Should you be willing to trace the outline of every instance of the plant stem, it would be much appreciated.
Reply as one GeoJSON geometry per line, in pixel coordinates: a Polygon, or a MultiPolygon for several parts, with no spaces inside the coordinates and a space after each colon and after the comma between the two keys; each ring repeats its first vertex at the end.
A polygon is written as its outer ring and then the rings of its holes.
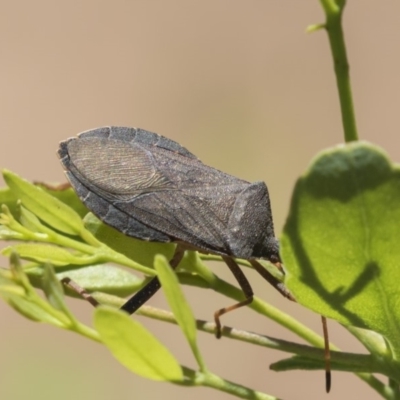
{"type": "Polygon", "coordinates": [[[202,386],[210,387],[233,395],[237,397],[245,399],[260,400],[279,400],[278,398],[274,397],[261,392],[255,391],[249,388],[243,386],[226,380],[209,372],[202,375],[198,374],[198,378],[196,381],[196,383],[202,386]]]}
{"type": "Polygon", "coordinates": [[[347,142],[358,140],[358,136],[352,96],[348,61],[342,26],[342,13],[347,0],[319,0],[326,14],[326,22],[324,27],[327,32],[330,44],[331,51],[334,63],[334,67],[340,103],[345,140],[347,142]]]}

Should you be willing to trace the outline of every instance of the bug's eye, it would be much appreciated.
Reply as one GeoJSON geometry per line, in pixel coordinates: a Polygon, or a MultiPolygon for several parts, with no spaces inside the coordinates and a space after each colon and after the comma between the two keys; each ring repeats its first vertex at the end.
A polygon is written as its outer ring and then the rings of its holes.
{"type": "Polygon", "coordinates": [[[276,263],[280,263],[281,261],[280,257],[276,255],[272,255],[269,260],[270,262],[274,264],[276,263]]]}

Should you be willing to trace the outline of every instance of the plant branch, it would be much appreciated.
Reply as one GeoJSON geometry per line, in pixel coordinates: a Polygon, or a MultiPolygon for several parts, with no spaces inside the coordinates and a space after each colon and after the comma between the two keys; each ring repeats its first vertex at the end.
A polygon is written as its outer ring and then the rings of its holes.
{"type": "Polygon", "coordinates": [[[350,81],[349,66],[343,32],[342,25],[342,18],[343,12],[346,2],[345,0],[319,0],[325,12],[326,20],[324,27],[327,32],[334,64],[334,68],[336,76],[336,80],[339,96],[345,140],[347,142],[358,140],[358,136],[350,81]]]}

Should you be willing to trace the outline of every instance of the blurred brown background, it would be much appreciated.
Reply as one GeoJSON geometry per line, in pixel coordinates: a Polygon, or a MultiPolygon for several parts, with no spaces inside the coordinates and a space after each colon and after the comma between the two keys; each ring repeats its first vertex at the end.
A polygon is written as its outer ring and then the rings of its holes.
{"type": "MultiPolygon", "coordinates": [[[[318,151],[343,141],[337,95],[327,37],[323,31],[306,35],[305,27],[324,20],[319,1],[225,0],[129,0],[105,1],[93,0],[61,2],[39,0],[18,2],[1,1],[0,30],[1,63],[0,68],[0,166],[10,169],[31,180],[64,182],[62,169],[55,154],[59,141],[91,128],[110,124],[140,127],[160,133],[181,143],[206,163],[249,181],[265,180],[270,190],[277,233],[283,228],[294,182],[318,151]]],[[[204,388],[190,389],[147,381],[131,374],[116,362],[104,348],[70,333],[27,321],[0,302],[1,323],[0,338],[0,398],[9,400],[32,399],[180,399],[228,399],[233,397],[204,388]]],[[[344,20],[360,137],[384,147],[395,161],[400,159],[398,140],[400,81],[400,5],[399,1],[378,2],[353,0],[348,2],[344,20]]],[[[268,365],[285,355],[200,333],[199,340],[209,367],[223,377],[286,399],[378,399],[377,395],[356,377],[334,372],[332,393],[326,397],[322,372],[295,372],[278,374],[268,370],[268,365]]],[[[320,332],[319,317],[283,299],[255,274],[248,274],[256,293],[320,332]]],[[[223,319],[226,324],[292,340],[298,339],[247,309],[238,311],[223,319]]],[[[184,364],[194,367],[194,361],[179,329],[155,322],[144,321],[174,352],[184,364]]],[[[197,316],[209,320],[214,310],[225,305],[226,300],[212,293],[192,289],[186,291],[197,316]]],[[[331,340],[347,351],[363,351],[344,329],[331,322],[331,340]]],[[[86,320],[90,320],[91,308],[86,304],[73,300],[70,305],[86,320]]],[[[215,265],[216,273],[231,279],[224,265],[215,265]]],[[[160,293],[151,303],[165,306],[160,293]]]]}

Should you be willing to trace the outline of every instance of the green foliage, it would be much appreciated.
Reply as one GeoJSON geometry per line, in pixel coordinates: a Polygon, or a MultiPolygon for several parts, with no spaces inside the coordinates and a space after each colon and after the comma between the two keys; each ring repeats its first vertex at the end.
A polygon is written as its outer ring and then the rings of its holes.
{"type": "Polygon", "coordinates": [[[3,177],[8,186],[19,200],[20,199],[27,208],[43,221],[55,229],[64,233],[73,235],[79,234],[83,228],[83,222],[76,212],[59,200],[45,193],[41,188],[30,184],[13,173],[5,170],[3,173],[3,177]]]}
{"type": "MultiPolygon", "coordinates": [[[[186,253],[177,275],[171,270],[164,255],[159,254],[159,245],[151,247],[145,242],[135,241],[136,251],[148,253],[140,259],[147,267],[127,257],[131,240],[119,235],[115,236],[120,253],[111,248],[112,240],[107,228],[91,214],[75,225],[81,227],[76,235],[64,235],[55,230],[72,210],[64,203],[59,215],[52,210],[57,202],[51,202],[46,214],[35,215],[36,204],[29,201],[27,205],[19,200],[13,214],[6,205],[0,217],[0,239],[17,239],[21,242],[5,248],[1,252],[11,257],[11,270],[0,269],[0,295],[13,307],[27,318],[74,331],[90,339],[103,342],[120,362],[137,374],[156,380],[167,380],[178,384],[211,386],[242,397],[243,387],[225,381],[207,370],[196,339],[197,328],[214,334],[214,326],[203,326],[196,323],[177,280],[192,285],[210,288],[235,299],[240,299],[240,292],[214,275],[195,252],[186,253]],[[144,311],[150,317],[179,324],[201,369],[194,371],[180,365],[158,340],[141,326],[120,312],[101,308],[95,314],[95,330],[82,324],[71,314],[66,305],[60,280],[67,277],[93,292],[101,303],[121,306],[123,297],[139,289],[147,281],[115,266],[111,262],[158,274],[175,319],[158,310],[144,311]],[[32,285],[43,288],[47,301],[38,295],[32,285]],[[110,245],[100,242],[97,237],[103,237],[110,245]],[[19,257],[27,261],[20,266],[19,257]],[[52,222],[53,229],[42,218],[52,222]],[[150,269],[152,259],[156,270],[150,269]]],[[[360,376],[387,398],[396,398],[393,391],[368,373],[378,372],[397,382],[400,367],[396,351],[398,344],[395,328],[397,317],[395,304],[398,300],[396,289],[395,252],[388,249],[397,247],[394,233],[397,191],[397,167],[391,165],[383,153],[371,145],[357,143],[321,153],[296,186],[291,211],[282,240],[282,253],[288,270],[287,283],[301,304],[347,324],[372,329],[376,332],[351,329],[370,351],[372,356],[341,353],[332,354],[332,369],[364,373],[360,376]],[[376,265],[372,279],[367,266],[376,260],[376,265]],[[390,292],[390,298],[385,297],[386,286],[390,292]],[[347,285],[352,288],[345,298],[347,285]],[[389,303],[390,312],[382,306],[389,303]]],[[[270,366],[277,371],[293,369],[324,369],[323,351],[273,339],[267,340],[257,335],[228,329],[223,332],[226,336],[293,353],[298,355],[270,366]]],[[[255,298],[252,308],[286,327],[311,343],[321,343],[320,338],[296,321],[255,298]]],[[[37,187],[12,174],[15,193],[21,193],[20,184],[24,187],[23,197],[30,199],[37,193],[37,187]]],[[[272,398],[246,388],[244,397],[272,398]]],[[[173,254],[169,244],[162,251],[167,255],[173,254]]],[[[52,196],[43,191],[42,196],[52,196]]]]}
{"type": "MultiPolygon", "coordinates": [[[[213,374],[207,370],[196,341],[196,322],[180,288],[177,277],[172,271],[162,253],[169,255],[173,253],[173,246],[169,245],[163,247],[129,239],[120,234],[114,235],[114,243],[108,228],[90,214],[78,223],[74,235],[58,232],[69,214],[73,216],[74,210],[64,203],[61,208],[58,199],[50,200],[45,213],[32,199],[39,196],[44,203],[53,195],[7,171],[5,176],[12,178],[12,190],[3,190],[5,203],[0,218],[1,225],[0,238],[4,240],[18,240],[22,242],[5,248],[1,252],[10,257],[10,269],[0,268],[0,296],[19,313],[30,319],[73,331],[90,339],[104,343],[119,362],[138,375],[155,380],[166,380],[177,384],[209,386],[244,398],[271,399],[276,398],[227,381],[213,374]],[[154,274],[154,270],[129,259],[123,254],[130,254],[128,247],[132,246],[132,241],[136,242],[135,247],[139,253],[148,253],[139,259],[150,266],[152,260],[158,272],[168,300],[177,318],[161,310],[147,310],[148,316],[180,325],[200,367],[198,372],[180,365],[171,353],[149,332],[137,322],[118,310],[100,307],[95,312],[95,330],[83,324],[72,315],[64,301],[64,289],[60,282],[66,276],[90,291],[95,291],[95,295],[103,304],[122,305],[122,297],[137,290],[147,281],[108,263],[112,262],[154,274]],[[34,287],[42,288],[47,299],[40,297],[34,287]],[[97,236],[103,238],[111,247],[97,240],[97,236]],[[21,258],[27,261],[23,266],[20,262],[21,258]],[[116,252],[112,247],[120,249],[121,253],[116,252]]],[[[224,292],[226,283],[217,279],[202,262],[197,253],[188,251],[181,263],[179,276],[189,284],[204,287],[214,285],[214,289],[224,292]]],[[[210,327],[202,326],[203,330],[210,331],[210,327]]],[[[71,198],[73,208],[77,199],[71,198]]],[[[66,288],[68,294],[77,295],[66,288]]]]}
{"type": "Polygon", "coordinates": [[[385,337],[388,347],[383,355],[400,361],[400,338],[398,333],[400,324],[400,292],[398,286],[400,279],[400,247],[396,245],[400,210],[400,168],[390,162],[385,153],[370,144],[359,142],[325,151],[315,159],[310,168],[297,183],[293,196],[291,210],[282,239],[282,254],[289,271],[287,283],[299,302],[321,314],[345,324],[376,331],[385,337]]]}

